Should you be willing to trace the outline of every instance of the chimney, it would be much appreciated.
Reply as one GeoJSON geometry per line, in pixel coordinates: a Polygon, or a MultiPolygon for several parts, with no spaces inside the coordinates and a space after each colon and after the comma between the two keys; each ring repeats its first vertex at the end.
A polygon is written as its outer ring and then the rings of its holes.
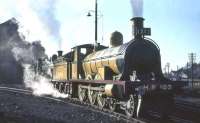
{"type": "Polygon", "coordinates": [[[135,39],[139,39],[144,38],[145,35],[151,35],[151,29],[149,28],[144,28],[143,24],[144,18],[140,17],[135,17],[130,20],[133,21],[132,33],[135,39]]]}
{"type": "Polygon", "coordinates": [[[63,52],[64,51],[59,50],[61,51],[57,51],[58,53],[58,57],[61,57],[63,52]]]}

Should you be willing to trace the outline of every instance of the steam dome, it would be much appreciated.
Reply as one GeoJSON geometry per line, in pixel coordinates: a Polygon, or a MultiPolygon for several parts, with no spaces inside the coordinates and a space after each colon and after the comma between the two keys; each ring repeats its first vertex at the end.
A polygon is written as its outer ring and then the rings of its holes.
{"type": "Polygon", "coordinates": [[[121,33],[117,31],[116,31],[112,33],[110,39],[110,45],[113,47],[115,47],[123,44],[123,37],[122,33],[121,33]]]}

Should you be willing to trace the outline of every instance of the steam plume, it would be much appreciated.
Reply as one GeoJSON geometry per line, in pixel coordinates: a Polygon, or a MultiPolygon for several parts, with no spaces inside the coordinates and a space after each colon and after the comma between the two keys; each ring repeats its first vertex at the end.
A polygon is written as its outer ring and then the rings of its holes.
{"type": "Polygon", "coordinates": [[[56,8],[57,0],[44,0],[43,2],[40,0],[32,0],[29,4],[29,5],[37,15],[40,20],[41,23],[48,29],[49,35],[53,35],[56,40],[58,41],[59,49],[61,48],[61,44],[60,27],[60,23],[56,18],[55,14],[56,8]],[[37,5],[40,4],[42,5],[37,5]]]}
{"type": "Polygon", "coordinates": [[[16,83],[23,83],[23,68],[22,64],[26,63],[27,64],[34,64],[37,59],[41,57],[47,57],[44,52],[45,52],[45,50],[41,45],[39,41],[30,43],[30,42],[25,41],[23,36],[18,33],[18,25],[17,21],[13,18],[13,19],[7,21],[7,22],[0,24],[0,71],[0,83],[7,83],[11,84],[16,83]]]}
{"type": "Polygon", "coordinates": [[[51,95],[55,97],[67,97],[67,95],[60,93],[51,86],[53,85],[49,83],[49,80],[44,77],[40,76],[35,76],[35,67],[39,58],[47,58],[44,47],[40,44],[40,41],[28,42],[26,41],[24,36],[18,32],[18,24],[17,20],[13,18],[13,19],[9,20],[4,23],[0,24],[0,74],[0,83],[13,84],[21,84],[24,82],[25,86],[32,89],[33,90],[33,94],[38,96],[45,95],[51,95]],[[31,68],[33,69],[28,69],[31,68]]]}
{"type": "Polygon", "coordinates": [[[130,0],[132,8],[133,16],[134,17],[142,17],[143,15],[143,0],[130,0]]]}
{"type": "Polygon", "coordinates": [[[33,70],[32,72],[31,66],[27,64],[25,64],[23,65],[25,69],[24,70],[24,80],[25,86],[33,90],[33,94],[37,96],[50,95],[54,97],[56,97],[67,98],[68,96],[67,94],[63,94],[59,93],[56,89],[54,89],[52,84],[50,83],[48,79],[42,76],[36,75],[35,74],[33,70]]]}
{"type": "Polygon", "coordinates": [[[56,8],[57,0],[21,0],[23,1],[16,5],[16,10],[18,14],[17,18],[22,25],[24,29],[27,33],[27,31],[29,32],[25,35],[27,40],[31,41],[32,40],[41,40],[43,45],[48,47],[47,50],[48,54],[51,54],[61,47],[60,25],[60,24],[55,15],[56,12],[56,8]],[[55,49],[55,51],[51,52],[53,51],[49,49],[55,49]]]}

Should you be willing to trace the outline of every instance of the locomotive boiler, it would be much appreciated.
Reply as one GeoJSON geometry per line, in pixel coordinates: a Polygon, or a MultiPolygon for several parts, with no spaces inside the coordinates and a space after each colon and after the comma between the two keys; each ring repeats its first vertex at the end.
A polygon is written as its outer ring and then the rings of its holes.
{"type": "Polygon", "coordinates": [[[132,19],[133,23],[133,33],[135,38],[127,43],[118,46],[118,45],[113,47],[104,49],[97,52],[94,52],[88,55],[83,61],[83,66],[87,79],[91,79],[93,78],[103,80],[107,79],[106,80],[110,79],[111,80],[115,79],[124,80],[130,80],[130,75],[131,77],[134,72],[136,74],[137,78],[137,79],[142,80],[162,79],[163,77],[161,70],[161,66],[160,51],[158,46],[153,40],[143,37],[147,34],[150,34],[150,29],[146,28],[143,28],[143,21],[144,19],[140,17],[137,17],[132,19]],[[109,69],[107,73],[101,71],[107,71],[103,69],[109,69]],[[106,74],[110,74],[107,77],[106,74]]]}
{"type": "Polygon", "coordinates": [[[159,111],[166,113],[170,108],[166,107],[172,104],[173,97],[172,93],[175,88],[184,86],[183,83],[173,81],[173,82],[163,77],[161,66],[160,50],[157,44],[152,40],[144,36],[151,34],[150,28],[144,28],[143,23],[144,19],[140,17],[136,17],[132,19],[133,23],[133,33],[134,39],[128,42],[123,44],[123,37],[121,33],[117,32],[113,33],[111,40],[112,47],[109,48],[102,45],[84,44],[73,47],[71,51],[64,55],[62,55],[62,51],[58,51],[58,55],[52,55],[52,82],[55,88],[61,92],[69,95],[73,98],[78,98],[82,102],[88,102],[93,105],[97,104],[100,108],[104,108],[107,106],[113,111],[119,108],[124,110],[127,115],[138,117],[141,107],[149,107],[144,105],[146,104],[156,106],[163,104],[159,107],[159,111]],[[148,100],[153,99],[153,102],[148,100]]]}

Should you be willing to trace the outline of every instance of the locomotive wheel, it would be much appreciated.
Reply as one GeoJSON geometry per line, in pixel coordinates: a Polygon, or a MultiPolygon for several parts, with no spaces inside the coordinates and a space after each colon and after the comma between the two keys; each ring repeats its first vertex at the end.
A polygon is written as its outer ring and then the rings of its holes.
{"type": "Polygon", "coordinates": [[[88,90],[88,97],[90,104],[94,105],[96,101],[97,95],[97,93],[93,90],[88,90]]]}
{"type": "Polygon", "coordinates": [[[133,117],[135,113],[135,105],[133,96],[131,95],[129,100],[127,102],[125,112],[128,117],[133,117]]]}
{"type": "Polygon", "coordinates": [[[62,93],[63,91],[63,84],[61,83],[59,83],[59,92],[62,93]]]}
{"type": "Polygon", "coordinates": [[[108,105],[110,110],[112,111],[116,111],[117,104],[115,103],[117,103],[115,99],[109,99],[108,105]]]}
{"type": "Polygon", "coordinates": [[[63,92],[66,94],[70,94],[70,85],[69,84],[65,84],[64,87],[63,92]]]}
{"type": "Polygon", "coordinates": [[[80,87],[82,86],[80,84],[78,87],[78,96],[80,101],[83,102],[86,100],[86,89],[80,87]]]}
{"type": "Polygon", "coordinates": [[[69,85],[65,84],[64,87],[64,93],[67,94],[68,94],[68,90],[67,86],[69,85]]]}
{"type": "Polygon", "coordinates": [[[58,89],[58,83],[55,83],[55,87],[54,85],[55,89],[59,90],[58,89]]]}
{"type": "Polygon", "coordinates": [[[100,109],[103,109],[106,103],[106,99],[102,96],[102,92],[99,92],[97,96],[97,102],[100,109]]]}

